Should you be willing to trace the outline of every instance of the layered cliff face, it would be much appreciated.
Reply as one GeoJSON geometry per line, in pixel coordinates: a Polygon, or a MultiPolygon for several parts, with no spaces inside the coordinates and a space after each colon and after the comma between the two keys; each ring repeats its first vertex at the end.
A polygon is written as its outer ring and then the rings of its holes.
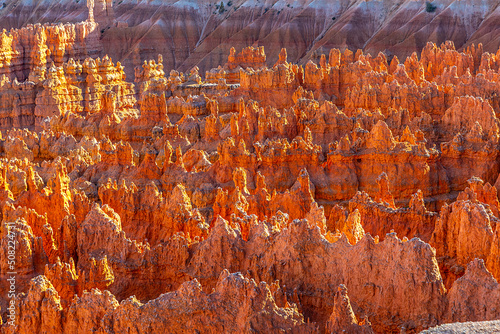
{"type": "MultiPolygon", "coordinates": [[[[178,71],[164,55],[145,60],[138,56],[133,78],[127,78],[125,66],[107,56],[95,57],[102,47],[94,38],[99,25],[110,24],[128,2],[116,6],[110,1],[89,2],[88,20],[80,24],[37,25],[1,33],[0,127],[0,204],[2,223],[0,233],[0,291],[10,290],[9,244],[15,243],[16,294],[14,322],[9,322],[11,298],[5,293],[0,294],[1,333],[149,332],[320,333],[413,333],[445,322],[497,320],[500,271],[499,175],[498,150],[500,101],[497,96],[500,61],[480,45],[456,52],[453,42],[425,45],[421,54],[399,59],[335,49],[305,64],[297,64],[290,49],[280,49],[275,58],[260,47],[229,49],[227,58],[206,71],[194,66],[187,72],[178,71]]],[[[231,15],[246,6],[236,2],[209,15],[231,15]]],[[[171,5],[159,6],[159,14],[171,5]]]]}
{"type": "MultiPolygon", "coordinates": [[[[305,65],[310,58],[319,61],[320,55],[333,48],[354,50],[362,49],[374,55],[381,51],[389,55],[404,59],[423,49],[428,41],[440,44],[448,40],[453,41],[458,49],[465,50],[473,44],[483,43],[485,51],[496,52],[500,44],[499,31],[496,22],[498,18],[497,4],[493,1],[471,1],[443,0],[431,2],[407,0],[396,3],[370,0],[362,2],[349,0],[332,3],[325,1],[254,1],[250,0],[214,1],[182,1],[92,0],[94,21],[98,23],[104,50],[101,57],[106,54],[126,65],[128,77],[133,76],[133,68],[161,53],[168,69],[186,71],[197,65],[204,72],[223,64],[232,47],[238,50],[250,45],[263,46],[267,52],[267,66],[272,65],[278,61],[281,48],[286,48],[291,62],[305,65]]],[[[60,0],[57,4],[47,1],[40,2],[20,1],[14,2],[4,1],[0,3],[0,29],[20,28],[28,24],[62,22],[80,22],[88,18],[86,1],[60,0]]],[[[474,58],[476,65],[482,59],[474,58]]]]}

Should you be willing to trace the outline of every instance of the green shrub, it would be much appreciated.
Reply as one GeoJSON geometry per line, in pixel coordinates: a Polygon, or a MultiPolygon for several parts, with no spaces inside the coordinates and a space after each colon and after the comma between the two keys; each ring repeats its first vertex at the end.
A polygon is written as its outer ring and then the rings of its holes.
{"type": "Polygon", "coordinates": [[[426,3],[426,12],[430,13],[435,12],[435,11],[437,8],[437,6],[436,6],[432,3],[428,1],[426,3]]]}

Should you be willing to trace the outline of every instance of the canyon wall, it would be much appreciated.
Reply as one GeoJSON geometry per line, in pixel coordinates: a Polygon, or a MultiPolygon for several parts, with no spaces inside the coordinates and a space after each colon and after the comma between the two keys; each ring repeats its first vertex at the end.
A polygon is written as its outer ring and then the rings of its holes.
{"type": "MultiPolygon", "coordinates": [[[[386,1],[360,1],[344,0],[333,3],[329,1],[283,0],[258,1],[248,0],[215,1],[209,0],[158,1],[130,0],[91,0],[94,4],[93,15],[98,23],[104,50],[101,57],[106,54],[125,65],[129,77],[133,77],[133,67],[162,53],[166,68],[187,71],[196,66],[205,71],[224,63],[232,46],[238,51],[250,45],[264,46],[267,54],[267,65],[271,67],[278,59],[281,48],[287,48],[290,61],[304,65],[311,59],[317,62],[322,54],[333,48],[354,50],[361,49],[374,55],[381,51],[389,55],[404,59],[414,52],[420,53],[428,41],[440,44],[448,40],[454,42],[458,50],[482,43],[486,51],[495,53],[500,45],[500,31],[496,23],[499,15],[496,1],[481,1],[437,0],[430,2],[422,0],[386,1]]],[[[0,0],[0,29],[20,28],[29,24],[68,22],[76,23],[88,19],[88,13],[85,0],[31,1],[12,1],[0,0]]]]}
{"type": "Polygon", "coordinates": [[[81,24],[37,25],[2,32],[0,55],[0,204],[2,223],[0,233],[0,333],[150,332],[319,333],[412,333],[447,322],[492,320],[500,318],[500,280],[499,117],[500,51],[488,54],[480,43],[457,52],[454,42],[424,44],[421,53],[389,60],[384,53],[373,55],[334,48],[314,61],[298,64],[290,49],[280,49],[276,57],[268,57],[265,47],[234,48],[210,70],[191,65],[185,73],[162,54],[138,63],[127,80],[125,65],[109,56],[96,57],[106,48],[100,26],[121,12],[110,2],[88,3],[92,13],[81,24]],[[16,242],[16,322],[9,322],[9,266],[7,262],[10,240],[16,242]]]}

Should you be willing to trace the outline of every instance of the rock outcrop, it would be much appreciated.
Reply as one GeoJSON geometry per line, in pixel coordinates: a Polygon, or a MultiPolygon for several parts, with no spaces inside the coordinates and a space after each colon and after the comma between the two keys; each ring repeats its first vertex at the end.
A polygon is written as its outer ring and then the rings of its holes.
{"type": "MultiPolygon", "coordinates": [[[[400,56],[354,52],[344,47],[328,50],[328,55],[312,55],[326,48],[334,26],[341,35],[349,31],[349,18],[363,6],[387,6],[373,2],[330,8],[322,37],[313,42],[319,28],[309,31],[296,48],[275,48],[278,35],[286,46],[292,37],[282,29],[301,26],[310,14],[323,21],[322,11],[302,3],[276,3],[267,10],[240,0],[216,5],[197,1],[198,11],[209,18],[201,30],[191,2],[165,3],[138,29],[155,2],[91,1],[79,15],[81,4],[74,4],[75,16],[87,21],[60,25],[32,25],[0,33],[0,292],[11,290],[10,273],[16,274],[15,321],[10,322],[12,297],[0,293],[0,333],[150,332],[313,333],[414,333],[445,322],[498,320],[498,282],[500,278],[499,123],[500,53],[487,53],[482,45],[457,50],[452,42],[422,44],[420,56],[404,41],[400,56]],[[170,45],[158,35],[168,25],[185,27],[169,35],[170,45]],[[242,39],[258,22],[263,31],[247,40],[242,39]],[[152,35],[157,36],[155,54],[144,49],[152,35]],[[266,47],[246,47],[262,37],[266,47]],[[234,48],[226,47],[235,35],[240,36],[234,48]],[[103,53],[112,47],[115,61],[103,53]],[[274,25],[260,24],[272,16],[274,25]]],[[[16,9],[10,4],[0,10],[1,24],[16,9]]],[[[415,16],[430,16],[421,3],[414,3],[415,16]]],[[[366,46],[369,50],[382,40],[378,33],[366,46]]],[[[405,1],[393,20],[404,20],[405,1]]],[[[19,3],[18,17],[27,6],[19,3]]]]}

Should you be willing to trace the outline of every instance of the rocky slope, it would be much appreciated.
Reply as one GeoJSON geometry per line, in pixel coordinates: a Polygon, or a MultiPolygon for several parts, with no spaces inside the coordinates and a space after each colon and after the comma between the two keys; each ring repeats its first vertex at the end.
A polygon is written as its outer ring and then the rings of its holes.
{"type": "MultiPolygon", "coordinates": [[[[102,21],[120,9],[97,2],[84,22],[61,25],[34,25],[3,32],[0,37],[0,210],[0,293],[1,333],[149,332],[306,333],[413,333],[444,323],[500,319],[500,280],[499,119],[500,53],[485,53],[483,44],[458,51],[453,43],[425,44],[421,54],[402,59],[334,49],[303,65],[290,61],[287,49],[280,50],[273,61],[260,46],[229,50],[226,59],[205,72],[194,66],[186,72],[174,70],[171,61],[160,55],[132,69],[135,78],[127,80],[124,65],[107,56],[95,58],[103,50],[99,32],[102,21]],[[10,311],[10,274],[15,268],[17,297],[10,311]],[[11,243],[16,245],[14,265],[8,262],[11,243]]],[[[24,7],[19,4],[14,15],[21,19],[24,7]]]]}
{"type": "MultiPolygon", "coordinates": [[[[223,0],[181,0],[148,1],[142,0],[95,0],[94,14],[99,26],[104,51],[100,56],[108,55],[126,65],[128,77],[133,76],[133,67],[162,53],[166,67],[186,71],[197,65],[204,71],[224,63],[231,47],[239,50],[250,45],[265,46],[269,65],[276,63],[281,48],[287,48],[290,62],[305,64],[311,58],[318,62],[321,53],[326,53],[332,48],[362,49],[374,55],[381,51],[403,59],[423,49],[428,41],[440,44],[447,40],[452,40],[459,51],[475,44],[483,43],[485,51],[496,52],[500,44],[500,32],[497,23],[499,13],[497,1],[461,0],[438,0],[427,2],[423,0],[381,1],[342,0],[334,2],[322,0],[223,0]]],[[[17,0],[13,1],[1,0],[0,5],[0,28],[17,28],[34,23],[80,22],[87,18],[86,0],[30,1],[17,0]]]]}
{"type": "Polygon", "coordinates": [[[473,322],[461,323],[447,324],[435,327],[432,328],[421,333],[428,334],[453,334],[464,333],[466,334],[479,333],[496,334],[500,332],[500,321],[487,321],[483,322],[473,322]]]}

